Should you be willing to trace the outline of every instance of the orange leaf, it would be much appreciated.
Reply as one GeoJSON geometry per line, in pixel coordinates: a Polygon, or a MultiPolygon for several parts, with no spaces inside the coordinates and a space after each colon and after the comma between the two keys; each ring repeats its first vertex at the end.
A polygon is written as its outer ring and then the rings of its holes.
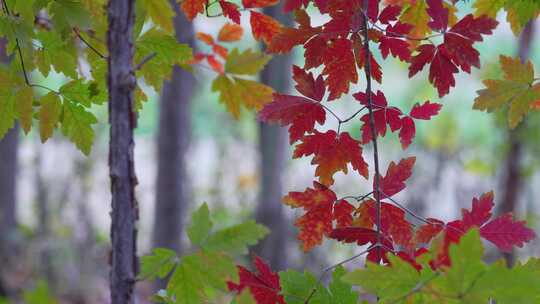
{"type": "Polygon", "coordinates": [[[329,89],[330,94],[328,99],[333,100],[339,98],[344,93],[348,93],[350,83],[356,83],[358,80],[357,69],[356,71],[355,60],[352,49],[352,42],[348,39],[342,38],[338,38],[330,41],[323,54],[323,59],[325,66],[322,74],[328,76],[325,81],[329,89]]]}
{"type": "Polygon", "coordinates": [[[253,11],[251,11],[250,20],[251,25],[254,38],[258,40],[263,40],[266,44],[270,44],[272,40],[275,35],[281,32],[282,25],[278,21],[271,17],[267,15],[253,11]]]}
{"type": "Polygon", "coordinates": [[[243,34],[243,28],[239,25],[235,24],[227,23],[221,29],[218,35],[218,40],[221,41],[226,42],[230,42],[240,40],[243,34]]]}
{"type": "Polygon", "coordinates": [[[222,74],[224,73],[224,69],[223,64],[216,59],[214,55],[208,55],[207,57],[207,61],[211,68],[216,72],[220,74],[222,74]]]}
{"type": "Polygon", "coordinates": [[[412,174],[412,169],[415,163],[416,159],[415,157],[408,157],[410,158],[403,159],[397,164],[391,162],[388,168],[386,176],[380,178],[380,189],[382,198],[393,196],[403,190],[406,186],[405,182],[412,174]]]}
{"type": "Polygon", "coordinates": [[[205,11],[205,5],[207,1],[208,0],[183,0],[181,4],[181,8],[184,13],[189,20],[193,20],[196,16],[197,14],[202,13],[205,11]]]}
{"type": "Polygon", "coordinates": [[[350,137],[349,133],[345,132],[338,135],[335,131],[331,130],[324,133],[319,132],[315,130],[314,134],[304,136],[301,143],[296,146],[293,157],[296,158],[313,154],[314,156],[311,163],[317,165],[315,175],[319,177],[321,183],[327,185],[332,185],[334,182],[333,176],[337,171],[348,172],[348,164],[351,163],[354,169],[367,179],[368,175],[368,166],[362,156],[362,149],[360,142],[350,137]]]}
{"type": "Polygon", "coordinates": [[[242,4],[244,7],[245,8],[262,8],[275,5],[276,4],[280,1],[278,0],[242,0],[242,4]]]}
{"type": "Polygon", "coordinates": [[[296,220],[295,224],[300,230],[298,238],[303,244],[303,250],[308,251],[315,246],[322,243],[323,236],[330,236],[333,229],[333,221],[336,221],[338,227],[343,227],[349,225],[352,221],[352,214],[354,207],[342,199],[336,203],[336,197],[335,193],[320,183],[314,182],[314,188],[308,188],[303,192],[291,192],[282,199],[284,203],[294,208],[302,208],[306,211],[305,214],[296,220]]]}
{"type": "Polygon", "coordinates": [[[214,40],[212,36],[208,34],[200,32],[199,32],[197,33],[196,34],[196,38],[201,41],[211,46],[215,45],[214,44],[214,40]]]}

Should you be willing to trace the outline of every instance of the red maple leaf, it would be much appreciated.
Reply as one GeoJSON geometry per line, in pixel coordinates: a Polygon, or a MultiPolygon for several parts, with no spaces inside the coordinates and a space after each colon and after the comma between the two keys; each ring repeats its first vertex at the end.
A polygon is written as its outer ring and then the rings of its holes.
{"type": "Polygon", "coordinates": [[[294,208],[304,208],[305,214],[297,219],[295,224],[300,230],[298,238],[303,244],[303,250],[308,251],[315,246],[321,243],[324,235],[329,236],[333,228],[333,221],[337,221],[337,227],[348,225],[352,222],[352,214],[354,207],[347,202],[343,200],[336,202],[337,198],[334,192],[318,182],[314,182],[314,188],[308,188],[303,192],[291,192],[282,199],[284,203],[294,208]]]}
{"type": "Polygon", "coordinates": [[[430,64],[429,75],[429,80],[437,89],[440,97],[449,93],[449,89],[455,86],[455,81],[454,74],[460,72],[458,68],[470,74],[472,66],[479,68],[480,66],[479,52],[473,48],[473,44],[483,40],[482,35],[487,35],[492,34],[493,30],[498,24],[498,22],[486,16],[482,16],[477,18],[470,14],[464,17],[451,28],[447,30],[448,22],[448,9],[444,8],[441,0],[431,0],[427,2],[429,6],[428,12],[432,19],[428,25],[434,30],[444,33],[444,42],[436,46],[429,44],[420,45],[417,49],[418,54],[411,59],[411,64],[409,68],[409,77],[413,76],[423,69],[425,65],[430,64]]]}
{"type": "Polygon", "coordinates": [[[309,0],[285,0],[283,7],[284,12],[286,13],[300,9],[303,5],[305,7],[309,4],[309,0]]]}
{"type": "Polygon", "coordinates": [[[248,288],[257,304],[285,304],[284,298],[280,294],[281,290],[280,281],[278,274],[273,272],[267,264],[259,257],[255,255],[254,263],[257,272],[252,272],[244,267],[239,265],[238,264],[239,284],[229,281],[227,283],[229,291],[240,293],[246,288],[248,288]]]}
{"type": "Polygon", "coordinates": [[[393,21],[397,20],[401,12],[402,8],[401,6],[397,5],[388,5],[383,9],[379,15],[378,20],[380,22],[384,24],[388,24],[393,21]]]}
{"type": "Polygon", "coordinates": [[[423,104],[415,104],[411,110],[409,116],[410,116],[415,119],[430,120],[432,116],[434,116],[438,114],[442,107],[442,105],[437,103],[432,103],[429,101],[427,101],[423,104]]]}
{"type": "MultiPolygon", "coordinates": [[[[366,59],[365,50],[363,45],[362,40],[359,35],[353,35],[353,49],[355,57],[356,63],[359,69],[363,69],[365,67],[366,59]]],[[[370,60],[371,70],[371,77],[381,84],[382,81],[382,71],[380,66],[372,55],[371,51],[369,55],[370,60]]]]}
{"type": "Polygon", "coordinates": [[[314,131],[315,123],[324,124],[326,118],[326,114],[322,106],[318,103],[304,97],[287,95],[283,95],[275,93],[273,96],[273,101],[265,105],[263,109],[259,112],[258,117],[261,121],[279,123],[283,126],[290,125],[289,130],[291,144],[296,141],[301,139],[306,133],[314,131]]]}
{"type": "MultiPolygon", "coordinates": [[[[377,244],[377,231],[368,228],[360,227],[346,227],[344,228],[338,228],[333,230],[330,237],[344,243],[355,243],[361,246],[369,244],[373,245],[377,244]]],[[[391,241],[381,234],[380,239],[382,246],[373,247],[368,251],[367,260],[378,264],[381,260],[385,263],[389,262],[385,255],[394,248],[391,241]]]]}
{"type": "MultiPolygon", "coordinates": [[[[417,117],[404,115],[400,108],[388,106],[388,102],[383,92],[379,91],[375,94],[372,94],[373,109],[375,133],[379,136],[385,136],[387,131],[387,124],[392,132],[400,131],[399,136],[403,149],[405,149],[411,144],[416,132],[415,123],[413,118],[426,120],[437,114],[442,105],[428,102],[427,100],[423,105],[415,105],[410,112],[417,117]]],[[[372,139],[372,133],[371,131],[370,116],[368,112],[359,119],[364,123],[361,128],[363,144],[369,143],[372,139]]],[[[359,92],[353,95],[362,105],[368,106],[367,95],[363,92],[359,92]]]]}
{"type": "Polygon", "coordinates": [[[322,27],[311,27],[310,22],[310,18],[304,10],[299,10],[295,12],[295,19],[299,26],[298,28],[288,27],[282,28],[281,32],[275,35],[272,40],[267,49],[268,53],[287,53],[295,46],[305,44],[310,39],[322,31],[322,27]]]}
{"type": "Polygon", "coordinates": [[[480,235],[497,246],[502,251],[507,252],[511,252],[513,246],[523,247],[523,245],[536,237],[535,232],[527,227],[525,221],[514,221],[511,213],[507,213],[487,223],[480,228],[480,235]]]}
{"type": "Polygon", "coordinates": [[[237,24],[240,24],[240,17],[241,15],[237,5],[228,1],[220,0],[219,1],[219,3],[222,10],[224,16],[228,18],[237,24]]]}
{"type": "Polygon", "coordinates": [[[414,239],[415,244],[427,244],[445,228],[445,223],[437,219],[431,218],[427,218],[427,223],[417,228],[415,232],[414,239]]]}
{"type": "Polygon", "coordinates": [[[350,84],[358,82],[358,76],[355,64],[354,55],[352,49],[352,44],[349,39],[341,38],[329,40],[323,54],[322,59],[325,66],[323,70],[322,74],[327,76],[325,80],[330,94],[327,100],[333,100],[339,98],[344,93],[348,93],[350,84]]]}
{"type": "MultiPolygon", "coordinates": [[[[409,250],[412,244],[413,234],[412,225],[406,220],[405,213],[402,209],[386,202],[381,202],[380,219],[381,217],[380,228],[383,236],[392,242],[403,247],[405,249],[409,250]]],[[[377,223],[377,206],[375,200],[371,199],[368,199],[361,204],[355,213],[359,216],[354,222],[359,224],[366,228],[373,228],[377,223]]]]}
{"type": "Polygon", "coordinates": [[[449,13],[448,9],[443,6],[443,0],[427,0],[428,7],[427,10],[428,15],[431,17],[431,21],[428,23],[429,27],[435,31],[441,32],[445,31],[448,25],[449,13]]]}
{"type": "Polygon", "coordinates": [[[311,72],[307,72],[303,69],[293,64],[293,78],[296,83],[295,88],[303,95],[316,101],[322,101],[325,94],[324,78],[320,75],[316,80],[311,72]]]}
{"type": "Polygon", "coordinates": [[[333,175],[339,171],[348,172],[348,164],[350,163],[354,169],[367,179],[368,173],[368,166],[362,156],[362,148],[359,141],[352,138],[347,131],[339,134],[332,130],[322,133],[316,130],[313,134],[307,135],[303,137],[301,143],[297,145],[294,151],[293,158],[298,158],[304,156],[314,155],[311,163],[317,165],[315,175],[319,177],[321,183],[327,185],[332,185],[334,182],[333,175]]]}
{"type": "MultiPolygon", "coordinates": [[[[416,159],[415,157],[408,157],[410,158],[403,159],[397,164],[391,162],[388,168],[386,175],[380,177],[380,183],[379,187],[381,194],[381,199],[392,196],[402,191],[406,186],[405,182],[412,174],[412,169],[415,163],[416,159]]],[[[374,181],[374,190],[375,188],[375,179],[374,181]]]]}
{"type": "Polygon", "coordinates": [[[250,16],[250,23],[252,28],[252,32],[255,39],[264,41],[266,44],[270,44],[273,38],[276,34],[280,33],[281,29],[281,24],[275,19],[269,16],[255,11],[251,11],[250,16]]]}
{"type": "Polygon", "coordinates": [[[384,60],[390,54],[395,57],[400,59],[402,61],[409,61],[411,54],[410,46],[407,40],[401,38],[412,30],[413,26],[398,22],[394,25],[388,25],[386,29],[387,34],[382,36],[379,40],[379,47],[384,60]]]}
{"type": "Polygon", "coordinates": [[[451,243],[459,243],[461,236],[474,227],[479,228],[480,236],[496,245],[502,251],[509,252],[513,246],[522,247],[524,243],[528,242],[536,237],[535,232],[527,227],[525,221],[514,221],[510,213],[505,214],[494,219],[490,220],[492,213],[493,201],[494,197],[492,191],[484,194],[479,198],[474,198],[472,204],[472,210],[462,209],[462,219],[453,221],[446,225],[445,232],[444,245],[436,260],[432,263],[436,267],[442,265],[450,265],[451,262],[448,255],[448,249],[451,243]]]}

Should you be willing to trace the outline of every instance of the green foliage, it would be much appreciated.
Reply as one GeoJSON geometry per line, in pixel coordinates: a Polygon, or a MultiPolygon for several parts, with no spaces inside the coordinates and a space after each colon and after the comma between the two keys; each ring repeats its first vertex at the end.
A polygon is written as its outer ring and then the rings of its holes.
{"type": "Polygon", "coordinates": [[[536,18],[540,11],[540,2],[536,0],[476,0],[474,4],[476,16],[485,14],[491,17],[495,17],[500,10],[503,9],[507,12],[507,21],[509,22],[514,33],[518,35],[526,24],[532,19],[536,18]]]}
{"type": "MultiPolygon", "coordinates": [[[[0,102],[0,139],[14,125],[15,121],[19,120],[25,132],[29,132],[35,118],[39,122],[41,141],[48,140],[57,128],[85,154],[89,154],[94,140],[93,126],[98,121],[93,113],[95,105],[101,105],[108,99],[106,81],[107,61],[106,42],[107,21],[105,12],[106,0],[12,0],[5,3],[9,7],[0,17],[0,35],[7,38],[6,55],[10,55],[12,59],[0,70],[0,81],[4,89],[0,93],[3,98],[0,102]],[[58,90],[44,86],[33,79],[36,71],[47,77],[54,71],[65,76],[66,80],[58,90]],[[43,12],[35,23],[35,17],[42,11],[43,12]]],[[[170,75],[173,65],[184,63],[192,57],[190,48],[186,45],[178,43],[173,31],[172,18],[174,13],[168,0],[146,0],[138,4],[138,12],[136,23],[136,42],[135,63],[140,65],[138,71],[133,71],[139,79],[159,91],[164,79],[170,75]],[[147,31],[139,36],[145,23],[147,31]]],[[[136,90],[136,109],[140,109],[142,102],[147,99],[139,86],[136,90]]]]}
{"type": "Polygon", "coordinates": [[[24,304],[57,304],[58,302],[50,293],[46,282],[39,280],[36,285],[33,289],[23,293],[24,304]]]}
{"type": "MultiPolygon", "coordinates": [[[[186,304],[203,303],[206,299],[211,298],[215,291],[226,291],[226,281],[238,281],[237,269],[233,259],[233,254],[246,252],[248,245],[254,244],[268,233],[267,229],[251,221],[212,232],[213,223],[211,219],[208,205],[204,204],[193,213],[191,223],[188,229],[188,235],[193,245],[198,247],[190,254],[179,257],[171,250],[159,248],[153,250],[153,254],[141,258],[141,279],[150,279],[163,278],[172,273],[169,281],[165,290],[154,297],[157,302],[166,303],[179,303],[186,304]]],[[[240,298],[243,302],[236,303],[249,303],[245,298],[240,298]]]]}
{"type": "Polygon", "coordinates": [[[256,75],[268,62],[271,58],[270,56],[263,54],[259,52],[255,52],[250,49],[248,49],[242,52],[235,48],[231,52],[228,56],[225,66],[225,72],[233,74],[244,75],[256,75]]]}
{"type": "Polygon", "coordinates": [[[352,290],[352,285],[341,280],[345,272],[344,267],[340,266],[333,271],[332,280],[327,288],[312,274],[306,271],[302,273],[292,270],[282,271],[279,275],[283,293],[287,304],[303,304],[309,298],[309,303],[328,304],[354,304],[358,302],[358,294],[352,290]]]}
{"type": "Polygon", "coordinates": [[[489,266],[482,261],[483,251],[478,230],[473,229],[463,236],[458,245],[451,245],[450,250],[451,266],[437,271],[432,270],[428,263],[430,257],[426,254],[422,270],[418,271],[407,262],[395,256],[389,256],[391,267],[369,263],[367,268],[348,273],[343,277],[344,281],[360,286],[366,291],[377,295],[382,303],[487,303],[491,298],[500,303],[537,303],[540,298],[540,264],[536,258],[523,265],[520,264],[511,269],[507,268],[502,261],[489,266]]]}

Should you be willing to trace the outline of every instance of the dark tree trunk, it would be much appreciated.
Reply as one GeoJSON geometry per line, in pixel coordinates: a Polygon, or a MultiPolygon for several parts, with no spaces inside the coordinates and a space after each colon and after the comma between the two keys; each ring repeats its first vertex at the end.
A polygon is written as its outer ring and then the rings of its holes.
{"type": "MultiPolygon", "coordinates": [[[[287,146],[287,131],[282,127],[260,123],[259,134],[260,164],[261,179],[258,205],[256,211],[256,220],[270,229],[270,235],[255,248],[256,252],[270,263],[273,269],[281,270],[286,268],[287,262],[286,256],[287,224],[283,211],[281,200],[283,193],[282,173],[285,165],[287,146]]],[[[262,73],[261,78],[262,82],[272,87],[278,92],[287,92],[290,88],[291,56],[274,56],[262,73]]],[[[265,13],[275,18],[285,25],[292,25],[292,15],[282,13],[281,5],[265,9],[265,13]]]]}
{"type": "MultiPolygon", "coordinates": [[[[159,131],[157,145],[157,164],[158,162],[156,185],[155,215],[153,229],[153,247],[164,247],[181,252],[182,221],[189,199],[185,157],[187,151],[190,134],[190,100],[194,91],[195,80],[192,74],[176,66],[173,70],[172,79],[164,84],[160,103],[159,116],[159,131]]],[[[176,16],[174,20],[176,35],[179,42],[194,46],[194,32],[192,23],[180,12],[177,4],[172,1],[176,11],[176,16]]]]}
{"type": "MultiPolygon", "coordinates": [[[[521,126],[508,132],[508,141],[509,147],[503,169],[504,175],[503,185],[504,189],[500,206],[499,213],[503,214],[516,211],[522,191],[523,185],[523,180],[522,163],[524,155],[523,143],[519,135],[524,123],[521,126]]],[[[530,50],[534,34],[534,22],[529,22],[526,26],[521,34],[519,44],[518,54],[522,62],[526,62],[530,55],[530,50]]],[[[508,266],[512,266],[515,262],[515,254],[513,253],[503,253],[508,266]]]]}
{"type": "Polygon", "coordinates": [[[137,238],[136,223],[138,215],[134,191],[137,182],[134,170],[134,147],[133,130],[136,124],[136,116],[133,109],[134,101],[134,90],[136,83],[133,67],[133,58],[134,48],[132,39],[135,16],[135,0],[110,0],[108,6],[108,15],[109,27],[107,37],[109,55],[108,60],[109,119],[110,127],[109,160],[112,201],[111,238],[112,244],[110,282],[111,304],[122,304],[133,303],[134,297],[133,293],[138,264],[136,253],[136,242],[137,238]]]}
{"type": "MultiPolygon", "coordinates": [[[[19,128],[17,123],[15,127],[8,131],[3,138],[0,139],[0,264],[5,265],[10,265],[9,259],[13,252],[12,248],[15,243],[17,236],[16,201],[16,179],[18,167],[17,162],[19,128]]],[[[7,57],[6,50],[7,39],[0,39],[0,63],[8,63],[11,59],[7,57]]],[[[6,287],[2,280],[4,274],[0,271],[0,296],[7,296],[7,292],[6,287]]]]}
{"type": "MultiPolygon", "coordinates": [[[[0,264],[4,265],[9,265],[12,257],[13,247],[16,243],[17,235],[16,204],[16,189],[17,159],[19,128],[15,125],[0,141],[0,264]]],[[[0,272],[0,296],[7,296],[7,287],[3,280],[5,273],[0,272]]],[[[9,268],[6,266],[4,270],[9,268]]]]}
{"type": "MultiPolygon", "coordinates": [[[[7,134],[0,141],[0,228],[2,241],[5,239],[12,239],[17,226],[16,215],[16,185],[17,163],[18,138],[19,134],[19,129],[17,126],[8,131],[7,134]]],[[[3,242],[0,245],[2,246],[3,242]]]]}

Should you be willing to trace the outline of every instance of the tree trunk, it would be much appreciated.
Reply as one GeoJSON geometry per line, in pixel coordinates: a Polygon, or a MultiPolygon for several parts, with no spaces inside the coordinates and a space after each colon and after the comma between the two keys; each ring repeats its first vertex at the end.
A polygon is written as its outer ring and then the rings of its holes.
{"type": "MultiPolygon", "coordinates": [[[[504,191],[499,211],[500,214],[511,212],[516,212],[523,184],[522,167],[522,163],[524,154],[523,143],[519,134],[525,122],[521,126],[508,132],[508,141],[509,147],[506,158],[503,171],[505,174],[503,183],[504,185],[504,191]]],[[[519,44],[518,54],[522,62],[526,62],[530,54],[530,49],[534,35],[534,22],[529,22],[521,33],[519,44]]],[[[508,266],[512,266],[515,262],[515,252],[503,254],[508,266]]]]}
{"type": "MultiPolygon", "coordinates": [[[[281,127],[260,123],[259,134],[260,164],[261,179],[258,205],[256,211],[256,220],[270,229],[270,234],[255,249],[256,253],[267,260],[274,269],[281,270],[286,268],[287,262],[286,256],[287,224],[283,211],[281,200],[283,193],[282,173],[285,165],[287,146],[287,131],[281,127]]],[[[263,71],[261,77],[262,82],[272,87],[279,92],[287,92],[290,88],[291,55],[285,56],[274,56],[270,62],[263,71]]],[[[265,8],[265,13],[279,20],[282,24],[290,26],[292,22],[291,14],[283,14],[281,5],[265,8]]]]}
{"type": "MultiPolygon", "coordinates": [[[[13,252],[12,248],[17,237],[16,202],[16,188],[17,164],[17,159],[19,130],[18,123],[13,128],[6,133],[4,137],[0,139],[0,264],[5,265],[9,265],[9,259],[13,252]]],[[[0,39],[0,63],[7,63],[11,60],[7,56],[6,49],[7,39],[0,39]]],[[[0,271],[0,297],[7,296],[7,292],[6,287],[2,280],[4,274],[0,271]]]]}
{"type": "Polygon", "coordinates": [[[37,231],[41,245],[39,253],[40,257],[40,269],[42,274],[48,283],[49,287],[53,290],[55,290],[56,284],[53,266],[51,259],[51,248],[50,215],[49,192],[43,174],[43,160],[42,158],[43,152],[41,148],[41,142],[36,140],[35,145],[34,168],[35,202],[37,205],[37,210],[38,226],[37,231]]]}
{"type": "MultiPolygon", "coordinates": [[[[13,247],[16,242],[17,236],[16,203],[16,186],[17,164],[18,139],[19,133],[19,127],[15,125],[0,141],[0,264],[6,265],[5,270],[7,270],[13,255],[13,247]]],[[[3,280],[5,273],[0,272],[0,297],[7,296],[7,287],[3,280]]]]}
{"type": "Polygon", "coordinates": [[[108,60],[109,121],[110,125],[109,164],[111,184],[112,204],[111,240],[112,244],[110,281],[111,303],[118,304],[133,303],[134,298],[133,291],[138,268],[138,263],[136,255],[136,222],[138,218],[134,189],[137,182],[134,170],[134,149],[133,130],[136,124],[136,115],[133,110],[136,81],[133,68],[133,60],[134,48],[132,39],[135,16],[135,0],[110,0],[108,4],[108,16],[109,26],[107,37],[109,55],[108,60]]]}
{"type": "MultiPolygon", "coordinates": [[[[173,70],[172,79],[164,84],[160,103],[159,116],[159,132],[157,142],[157,164],[158,162],[156,185],[155,215],[153,229],[153,247],[164,247],[181,252],[182,221],[189,199],[185,157],[187,151],[190,134],[190,101],[195,84],[195,80],[192,74],[176,66],[173,70]]],[[[176,16],[174,20],[176,35],[179,42],[194,46],[194,33],[193,26],[179,10],[178,4],[172,1],[176,11],[176,16]]]]}

